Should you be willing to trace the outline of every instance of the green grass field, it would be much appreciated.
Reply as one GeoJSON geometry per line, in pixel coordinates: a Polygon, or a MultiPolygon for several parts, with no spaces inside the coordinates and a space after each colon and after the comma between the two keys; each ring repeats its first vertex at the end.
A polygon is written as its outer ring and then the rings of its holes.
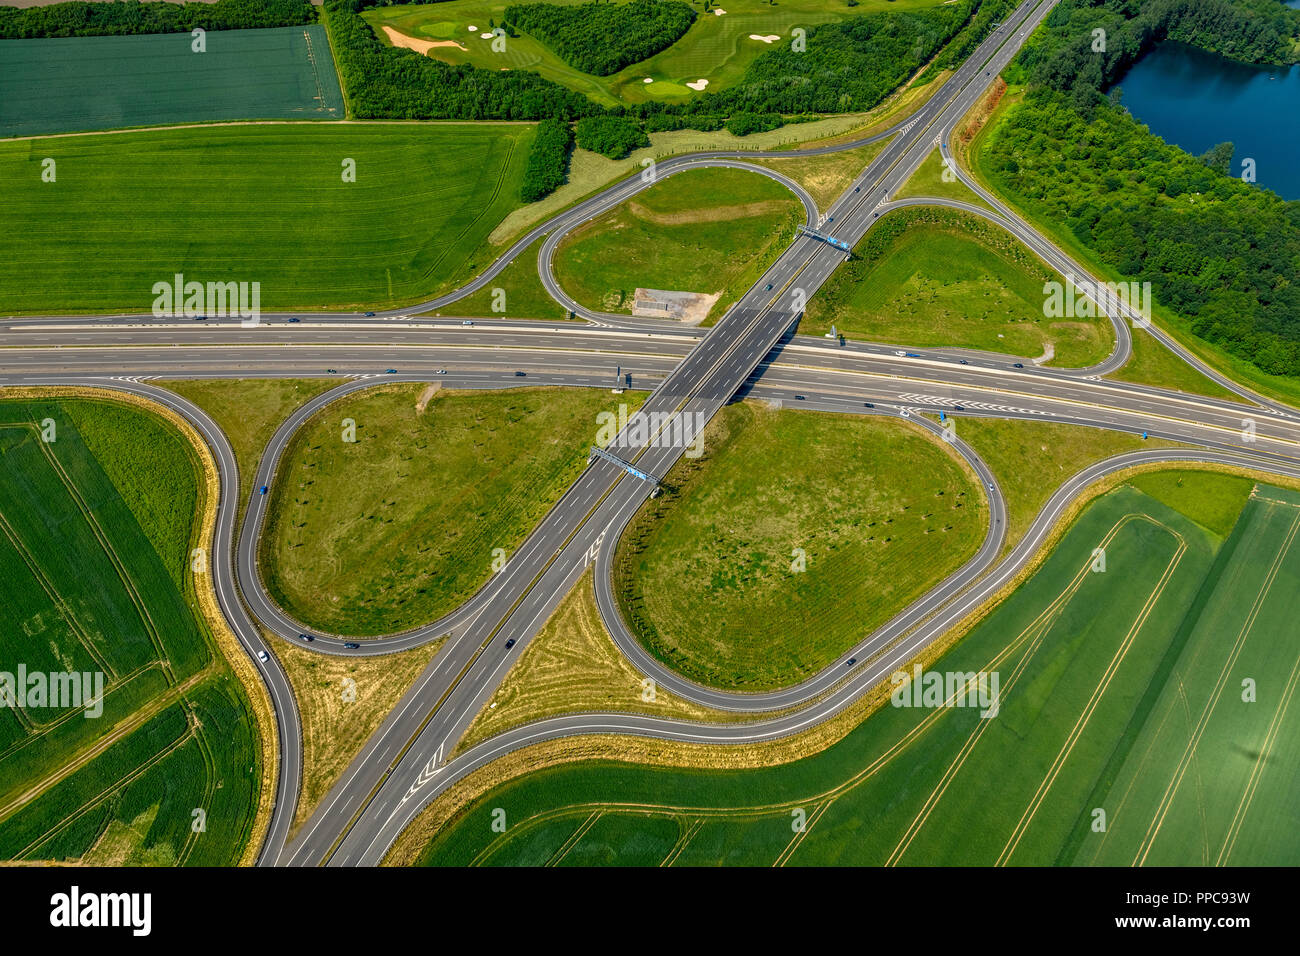
{"type": "Polygon", "coordinates": [[[154,284],[181,272],[187,280],[260,282],[262,309],[369,308],[419,300],[477,272],[495,258],[484,242],[499,222],[519,204],[518,185],[533,133],[532,125],[491,123],[229,126],[0,143],[0,203],[5,209],[6,227],[0,235],[0,314],[105,311],[151,311],[154,284]],[[57,162],[57,182],[41,182],[43,157],[57,162]],[[343,182],[344,161],[355,160],[356,182],[343,182]]]}
{"type": "Polygon", "coordinates": [[[761,771],[687,771],[586,761],[521,777],[474,802],[426,848],[422,861],[431,865],[612,863],[628,865],[1031,864],[1297,864],[1297,710],[1288,707],[1300,677],[1300,648],[1290,639],[1300,564],[1300,495],[1265,486],[1246,504],[1249,485],[1217,474],[1180,472],[1176,479],[1142,477],[1160,499],[1123,485],[1087,507],[1040,569],[932,667],[938,671],[999,673],[999,712],[987,720],[971,707],[881,707],[840,742],[812,757],[761,771]],[[1214,501],[1220,517],[1245,505],[1228,541],[1171,507],[1191,501],[1214,501]],[[1243,676],[1257,677],[1257,703],[1241,703],[1243,676]],[[496,835],[488,824],[496,807],[506,811],[507,831],[496,835]],[[1090,571],[1098,546],[1106,548],[1107,571],[1090,571]],[[1096,808],[1107,812],[1106,831],[1093,831],[1096,808]],[[792,826],[796,810],[808,819],[801,833],[792,826]]]}
{"type": "MultiPolygon", "coordinates": [[[[618,398],[590,390],[517,389],[477,392],[432,392],[423,412],[417,410],[425,385],[388,386],[345,397],[323,409],[300,429],[284,456],[272,492],[270,519],[262,539],[261,566],[270,594],[294,617],[322,631],[365,636],[407,629],[435,620],[462,603],[493,574],[494,548],[511,554],[583,468],[599,427],[597,413],[617,409],[618,398]],[[356,423],[356,443],[344,443],[341,425],[348,417],[356,423]]],[[[622,396],[632,408],[640,398],[622,396]]]]}
{"type": "Polygon", "coordinates": [[[1049,319],[1043,315],[1043,283],[1057,277],[1031,253],[1003,231],[971,215],[944,209],[906,209],[886,215],[854,250],[854,259],[836,273],[809,305],[803,331],[815,333],[828,331],[832,323],[848,338],[903,345],[963,347],[1038,359],[1051,366],[1082,367],[1102,360],[1113,348],[1113,333],[1107,319],[1049,319]]]}
{"type": "Polygon", "coordinates": [[[574,230],[559,247],[555,259],[555,275],[562,288],[578,302],[590,308],[629,314],[637,287],[720,295],[709,311],[708,321],[721,316],[760,276],[794,236],[795,225],[803,220],[802,205],[780,184],[764,176],[740,170],[722,168],[685,171],[661,181],[614,210],[574,230]]]}
{"type": "Polygon", "coordinates": [[[16,860],[95,858],[145,863],[229,864],[239,859],[250,830],[261,777],[251,715],[242,689],[213,649],[208,632],[196,615],[191,556],[200,491],[198,464],[188,443],[167,424],[140,410],[99,400],[0,401],[0,573],[6,581],[6,613],[0,624],[0,671],[103,673],[103,715],[88,720],[83,707],[0,707],[0,858],[16,860]],[[212,816],[204,834],[189,829],[195,807],[212,816]],[[87,760],[86,751],[110,741],[103,753],[87,760]],[[42,440],[51,421],[54,441],[42,440]]]}
{"type": "Polygon", "coordinates": [[[205,53],[193,52],[190,33],[0,41],[0,136],[17,136],[183,123],[267,119],[343,119],[343,99],[329,44],[322,25],[207,32],[205,53]]]}
{"type": "MultiPolygon", "coordinates": [[[[444,3],[371,8],[362,14],[384,41],[394,43],[384,27],[415,40],[458,44],[431,48],[428,54],[449,63],[466,63],[486,69],[522,69],[535,72],[607,106],[650,101],[682,102],[701,92],[686,85],[707,79],[710,92],[734,85],[757,56],[777,43],[790,43],[792,27],[806,28],[864,13],[921,9],[939,5],[933,0],[863,0],[852,10],[840,0],[782,0],[774,5],[762,0],[725,0],[706,13],[700,1],[692,2],[698,17],[686,34],[668,49],[608,77],[590,76],[570,66],[526,33],[508,40],[505,52],[493,52],[490,40],[481,36],[500,24],[508,1],[450,0],[444,3]],[[772,44],[751,37],[779,37],[772,44]]],[[[551,0],[560,3],[576,3],[582,0],[551,0]]]]}
{"type": "Polygon", "coordinates": [[[568,312],[547,292],[540,279],[537,266],[539,249],[544,239],[538,239],[500,272],[491,285],[437,310],[437,315],[549,320],[553,321],[567,318],[568,312]],[[497,289],[503,290],[503,296],[498,298],[497,289]],[[499,304],[504,306],[504,312],[495,307],[499,304]]]}
{"type": "Polygon", "coordinates": [[[854,419],[747,404],[727,406],[707,430],[704,457],[681,460],[664,480],[671,491],[645,505],[621,538],[615,564],[615,587],[626,622],[655,656],[688,677],[710,685],[756,690],[785,686],[813,675],[974,554],[986,531],[987,507],[979,488],[955,457],[913,427],[886,419],[854,419]],[[795,548],[804,551],[802,571],[795,569],[795,548]]]}

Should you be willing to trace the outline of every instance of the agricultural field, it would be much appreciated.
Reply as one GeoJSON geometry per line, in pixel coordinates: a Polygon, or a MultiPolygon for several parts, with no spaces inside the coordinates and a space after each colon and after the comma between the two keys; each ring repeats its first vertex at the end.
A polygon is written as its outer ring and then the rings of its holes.
{"type": "Polygon", "coordinates": [[[827,332],[832,324],[848,338],[923,347],[962,347],[1023,357],[1056,367],[1084,367],[1103,360],[1113,348],[1113,331],[1107,318],[1045,318],[1043,283],[1060,279],[1029,251],[997,227],[968,214],[942,209],[906,209],[888,214],[855,248],[853,257],[810,302],[802,330],[812,333],[827,332]]]}
{"type": "MultiPolygon", "coordinates": [[[[588,452],[598,433],[597,413],[617,410],[617,401],[607,393],[584,390],[517,389],[477,392],[452,392],[419,384],[380,387],[343,397],[320,411],[300,429],[286,450],[272,490],[268,524],[262,536],[260,564],[269,594],[289,613],[313,628],[332,633],[371,636],[409,629],[430,622],[458,607],[492,575],[496,548],[505,556],[513,552],[585,466],[588,452]],[[343,441],[343,419],[355,422],[355,442],[343,441]]],[[[619,398],[634,409],[641,399],[626,394],[619,398]]]]}
{"type": "Polygon", "coordinates": [[[0,143],[0,198],[8,226],[0,235],[0,314],[152,310],[154,284],[182,273],[187,280],[259,282],[261,310],[365,308],[417,301],[476,273],[496,257],[485,241],[500,221],[519,205],[518,186],[534,129],[528,124],[376,124],[330,125],[282,124],[181,129],[0,143]],[[43,157],[56,161],[57,182],[41,182],[43,157]],[[355,161],[355,182],[344,181],[345,160],[355,161]]]}
{"type": "MultiPolygon", "coordinates": [[[[389,45],[413,48],[445,62],[494,69],[530,70],[583,94],[604,107],[652,101],[682,102],[706,89],[712,91],[735,85],[755,58],[778,43],[790,43],[793,27],[807,28],[865,13],[922,9],[940,5],[931,0],[863,0],[852,9],[839,0],[783,0],[775,5],[763,0],[738,0],[706,5],[700,0],[691,3],[698,17],[683,37],[662,52],[607,76],[596,76],[576,70],[527,33],[507,39],[505,52],[493,52],[491,31],[501,23],[509,0],[496,3],[479,0],[449,0],[443,3],[369,8],[361,14],[389,45]]],[[[565,6],[581,0],[555,0],[565,6]]]]}
{"type": "Polygon", "coordinates": [[[558,248],[553,267],[560,286],[580,304],[598,310],[630,315],[637,287],[717,296],[704,322],[714,321],[752,285],[793,238],[796,223],[803,222],[803,207],[782,184],[761,175],[737,169],[718,168],[685,171],[664,179],[612,211],[574,230],[558,248]]]}
{"type": "Polygon", "coordinates": [[[656,657],[691,679],[713,686],[756,691],[790,685],[813,675],[970,558],[984,538],[989,514],[980,487],[953,452],[929,434],[895,420],[844,417],[743,403],[726,407],[706,430],[703,456],[682,459],[665,478],[666,494],[645,504],[621,538],[615,561],[615,588],[626,623],[656,657]]]}
{"type": "Polygon", "coordinates": [[[184,123],[279,119],[338,120],[344,117],[343,96],[323,26],[306,26],[207,32],[205,53],[193,52],[190,33],[18,40],[0,40],[0,138],[184,123]]]}
{"type": "MultiPolygon", "coordinates": [[[[1209,472],[1141,475],[1089,504],[1039,570],[930,668],[943,673],[998,675],[995,715],[944,697],[946,706],[882,706],[840,742],[813,756],[763,770],[674,770],[593,761],[552,768],[506,783],[473,802],[423,853],[424,864],[924,865],[1295,864],[1300,857],[1296,815],[1297,710],[1289,706],[1300,678],[1300,646],[1290,639],[1300,576],[1300,494],[1209,472]],[[495,808],[504,808],[508,829],[500,836],[488,825],[495,808]],[[1242,701],[1247,676],[1254,677],[1255,703],[1242,701]],[[1215,525],[1206,528],[1178,509],[1191,501],[1194,515],[1215,525]],[[1098,547],[1105,549],[1105,572],[1094,571],[1098,547]]],[[[898,697],[910,703],[912,688],[904,683],[898,697]]]]}
{"type": "Polygon", "coordinates": [[[81,699],[14,700],[0,708],[0,859],[155,864],[231,864],[239,859],[250,832],[260,783],[259,759],[249,702],[214,647],[206,624],[197,614],[191,559],[197,511],[204,494],[194,452],[177,431],[142,410],[104,401],[72,399],[57,401],[0,400],[0,573],[6,581],[4,618],[0,622],[0,671],[10,674],[83,674],[81,699]],[[196,807],[212,818],[205,831],[191,828],[196,807]]]}

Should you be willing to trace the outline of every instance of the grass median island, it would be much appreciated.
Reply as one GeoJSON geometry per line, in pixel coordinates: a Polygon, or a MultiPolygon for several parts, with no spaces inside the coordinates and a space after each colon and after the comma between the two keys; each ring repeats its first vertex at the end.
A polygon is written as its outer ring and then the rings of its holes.
{"type": "Polygon", "coordinates": [[[628,626],[661,661],[702,684],[747,690],[762,690],[790,685],[811,676],[974,555],[987,529],[987,506],[977,482],[949,450],[930,435],[897,421],[784,410],[747,403],[726,407],[708,428],[704,457],[682,460],[664,480],[668,491],[642,508],[621,539],[615,565],[615,589],[628,626]]]}
{"type": "Polygon", "coordinates": [[[252,490],[252,484],[263,453],[276,428],[298,407],[314,396],[339,384],[333,379],[244,379],[228,380],[195,379],[157,382],[159,386],[169,389],[197,404],[212,417],[230,442],[239,471],[240,521],[252,490]]]}
{"type": "Polygon", "coordinates": [[[829,331],[831,324],[849,338],[921,347],[962,347],[1032,358],[1050,366],[1085,367],[1106,358],[1113,346],[1113,332],[1107,319],[1053,319],[1044,317],[1043,284],[1058,277],[1003,230],[970,214],[934,207],[899,210],[884,216],[855,249],[853,258],[837,271],[810,303],[802,330],[812,333],[829,331]]]}
{"type": "Polygon", "coordinates": [[[0,314],[152,310],[155,284],[183,274],[186,281],[260,283],[260,309],[372,308],[420,300],[478,272],[495,257],[486,238],[508,213],[522,204],[517,193],[534,127],[522,124],[357,125],[271,124],[166,130],[28,141],[0,142],[0,197],[8,226],[0,235],[0,314]],[[41,182],[43,157],[56,160],[57,182],[41,182]],[[344,182],[345,160],[355,160],[355,182],[344,182]],[[137,226],[127,234],[120,225],[128,219],[137,226]]]}
{"type": "Polygon", "coordinates": [[[276,653],[291,682],[298,705],[303,737],[302,783],[293,823],[295,830],[308,819],[357,754],[442,646],[442,639],[406,651],[374,657],[357,658],[326,655],[284,642],[277,642],[276,653]]]}
{"type": "Polygon", "coordinates": [[[955,173],[946,170],[941,152],[937,148],[929,154],[909,180],[897,192],[893,198],[898,199],[913,197],[939,198],[956,200],[987,208],[987,204],[958,178],[955,173]]]}
{"type": "Polygon", "coordinates": [[[538,252],[545,238],[539,238],[504,268],[488,286],[439,309],[437,315],[522,319],[557,320],[567,319],[568,313],[545,289],[538,274],[538,252]]]}
{"type": "Polygon", "coordinates": [[[273,487],[268,524],[261,541],[260,564],[269,593],[285,610],[309,626],[330,633],[371,636],[409,629],[435,620],[459,606],[490,577],[495,559],[511,554],[582,470],[599,428],[598,412],[616,411],[620,400],[634,409],[641,399],[594,390],[521,388],[496,391],[446,392],[432,384],[383,386],[350,395],[325,407],[302,427],[287,448],[273,487]],[[355,443],[343,441],[344,419],[355,422],[355,443]]]}
{"type": "Polygon", "coordinates": [[[736,169],[719,168],[686,171],[664,179],[614,210],[574,230],[559,247],[555,260],[555,275],[562,288],[578,302],[593,309],[630,314],[637,287],[719,296],[709,310],[709,319],[719,317],[758,278],[794,235],[795,225],[803,220],[802,206],[784,186],[764,176],[736,169]]]}
{"type": "Polygon", "coordinates": [[[882,140],[849,150],[816,156],[795,156],[773,159],[756,159],[756,163],[772,169],[796,181],[812,196],[820,211],[825,213],[831,205],[890,141],[882,140]]]}
{"type": "Polygon", "coordinates": [[[1180,491],[1159,475],[1138,476],[1158,497],[1125,483],[1089,503],[1038,571],[925,670],[945,674],[998,673],[997,715],[981,719],[979,706],[882,706],[835,744],[811,756],[763,769],[704,769],[587,759],[526,774],[474,794],[456,811],[440,808],[444,822],[418,857],[425,865],[595,863],[673,865],[982,865],[1285,864],[1296,856],[1296,835],[1277,838],[1297,799],[1295,695],[1300,651],[1282,636],[1293,590],[1285,584],[1300,569],[1300,494],[1262,485],[1247,503],[1241,486],[1212,473],[1179,471],[1180,491]],[[1226,541],[1169,504],[1221,500],[1220,531],[1232,528],[1226,541]],[[1259,703],[1241,702],[1241,676],[1259,675],[1259,703]],[[488,826],[495,808],[506,808],[508,829],[502,834],[488,826]],[[1100,806],[1109,815],[1106,833],[1092,832],[1093,811],[1100,806]],[[1107,549],[1107,571],[1089,571],[1098,545],[1107,549]],[[808,818],[803,834],[792,833],[790,820],[797,809],[808,818]]]}
{"type": "Polygon", "coordinates": [[[6,613],[0,623],[0,671],[13,674],[23,665],[29,675],[77,672],[93,676],[70,700],[30,697],[0,709],[0,859],[139,865],[230,865],[239,862],[252,833],[261,783],[260,748],[249,698],[220,653],[206,617],[200,613],[191,559],[206,493],[197,453],[181,433],[142,407],[98,398],[0,399],[0,571],[6,582],[6,613]],[[88,699],[102,692],[102,713],[86,720],[88,699]],[[205,813],[206,830],[193,830],[195,808],[205,813]]]}

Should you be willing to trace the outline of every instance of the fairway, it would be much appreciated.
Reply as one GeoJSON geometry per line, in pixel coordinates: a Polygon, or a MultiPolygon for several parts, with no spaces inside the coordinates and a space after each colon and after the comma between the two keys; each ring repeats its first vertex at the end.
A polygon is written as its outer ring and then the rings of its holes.
{"type": "MultiPolygon", "coordinates": [[[[261,539],[260,566],[269,592],[285,610],[310,627],[333,633],[368,636],[410,629],[441,617],[467,600],[514,551],[586,465],[588,449],[597,437],[599,411],[616,410],[618,399],[595,390],[522,389],[476,392],[445,392],[430,384],[384,386],[347,396],[325,407],[298,430],[275,475],[268,524],[261,539]],[[344,419],[355,422],[355,442],[344,442],[344,419]]],[[[640,399],[625,395],[620,398],[635,409],[640,399]]]]}
{"type": "Polygon", "coordinates": [[[250,708],[243,691],[212,645],[207,627],[190,609],[195,597],[190,554],[201,489],[197,458],[186,440],[168,425],[141,410],[106,401],[71,399],[62,401],[0,400],[0,573],[5,581],[5,616],[0,622],[1,672],[102,674],[102,714],[87,719],[86,701],[12,701],[0,709],[0,859],[146,864],[232,864],[239,859],[249,835],[261,779],[250,708]],[[195,807],[213,818],[204,833],[191,829],[195,807]]]}
{"type": "Polygon", "coordinates": [[[761,175],[737,169],[719,168],[681,172],[654,185],[611,212],[577,228],[564,239],[556,252],[554,270],[559,285],[580,304],[596,310],[631,314],[637,288],[716,295],[706,321],[715,320],[755,282],[793,237],[796,224],[802,221],[802,206],[782,184],[761,175]]]}
{"type": "Polygon", "coordinates": [[[190,33],[18,40],[0,40],[0,137],[32,135],[183,123],[269,119],[343,119],[343,99],[324,27],[315,24],[306,26],[206,32],[206,52],[194,52],[190,33]]]}
{"type": "Polygon", "coordinates": [[[1267,486],[1256,487],[1222,475],[1182,471],[1174,477],[1138,476],[1161,500],[1124,485],[1088,506],[1038,571],[930,669],[954,673],[996,672],[1000,678],[998,713],[985,720],[974,707],[883,706],[841,741],[815,756],[764,770],[682,770],[587,762],[545,770],[500,786],[473,803],[427,847],[422,861],[433,865],[611,863],[630,865],[806,865],[1297,864],[1296,708],[1290,707],[1300,675],[1300,646],[1289,638],[1300,581],[1300,495],[1267,486]],[[1169,505],[1209,499],[1244,507],[1227,541],[1169,505]],[[1257,676],[1258,702],[1241,702],[1243,676],[1257,676]],[[494,834],[487,823],[497,807],[509,821],[505,835],[494,834]],[[1106,549],[1106,571],[1093,571],[1097,547],[1106,549]],[[1106,812],[1106,830],[1097,830],[1098,810],[1106,812]]]}
{"type": "Polygon", "coordinates": [[[943,209],[903,210],[886,215],[854,249],[854,256],[810,302],[803,331],[826,332],[832,324],[848,338],[919,347],[961,347],[1013,355],[1060,367],[1084,367],[1103,360],[1113,347],[1113,332],[1106,318],[1045,318],[1043,284],[1058,277],[1009,234],[971,215],[943,209]]]}
{"type": "MultiPolygon", "coordinates": [[[[479,0],[450,0],[446,3],[369,8],[362,15],[385,43],[396,46],[409,43],[399,37],[396,45],[385,27],[417,42],[441,44],[428,49],[428,55],[452,64],[466,63],[485,69],[522,69],[532,71],[585,95],[604,106],[651,101],[674,103],[700,97],[700,91],[686,84],[707,80],[707,91],[735,86],[751,63],[768,48],[791,41],[791,31],[867,13],[921,9],[941,5],[935,0],[863,0],[850,10],[841,0],[784,0],[776,5],[763,0],[736,0],[715,5],[706,12],[699,2],[692,4],[698,16],[687,33],[666,50],[608,76],[591,76],[570,66],[527,33],[507,39],[505,51],[493,52],[491,38],[482,36],[501,23],[508,0],[496,3],[479,0]],[[769,43],[751,36],[776,38],[769,43]]],[[[566,6],[583,0],[551,0],[566,6]]]]}
{"type": "Polygon", "coordinates": [[[815,674],[971,557],[986,533],[987,507],[980,490],[958,458],[929,434],[894,420],[846,417],[790,410],[774,412],[756,402],[726,406],[706,430],[704,457],[682,459],[663,480],[669,491],[645,505],[621,537],[615,563],[615,588],[625,622],[656,657],[689,678],[713,686],[760,690],[790,685],[815,674]]]}
{"type": "Polygon", "coordinates": [[[170,130],[0,143],[0,204],[5,208],[6,228],[0,235],[0,314],[109,311],[150,312],[154,284],[179,274],[201,282],[259,282],[262,310],[366,308],[417,301],[485,267],[496,254],[484,245],[493,228],[519,204],[518,185],[533,133],[531,124],[413,124],[282,124],[170,130]],[[57,161],[57,182],[41,182],[43,156],[57,161]],[[345,160],[355,161],[355,182],[344,182],[345,160]]]}

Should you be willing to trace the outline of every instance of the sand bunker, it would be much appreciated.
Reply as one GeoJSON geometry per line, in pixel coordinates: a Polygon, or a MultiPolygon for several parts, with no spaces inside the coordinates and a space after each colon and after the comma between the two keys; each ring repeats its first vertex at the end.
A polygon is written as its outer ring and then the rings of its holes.
{"type": "Polygon", "coordinates": [[[720,16],[726,14],[725,10],[720,8],[716,8],[712,11],[716,16],[720,16]]]}
{"type": "Polygon", "coordinates": [[[769,44],[780,39],[779,35],[762,35],[750,34],[749,39],[759,41],[769,44]]]}
{"type": "Polygon", "coordinates": [[[654,82],[653,78],[649,77],[647,77],[643,79],[643,83],[648,84],[654,82]]]}
{"type": "Polygon", "coordinates": [[[427,55],[430,49],[444,47],[454,47],[466,52],[466,47],[455,41],[450,40],[442,41],[430,41],[422,40],[405,35],[388,26],[384,26],[383,29],[394,47],[411,49],[419,53],[427,55]]]}
{"type": "Polygon", "coordinates": [[[699,80],[688,82],[685,85],[696,91],[701,91],[705,89],[709,83],[709,79],[699,79],[699,80]]]}

